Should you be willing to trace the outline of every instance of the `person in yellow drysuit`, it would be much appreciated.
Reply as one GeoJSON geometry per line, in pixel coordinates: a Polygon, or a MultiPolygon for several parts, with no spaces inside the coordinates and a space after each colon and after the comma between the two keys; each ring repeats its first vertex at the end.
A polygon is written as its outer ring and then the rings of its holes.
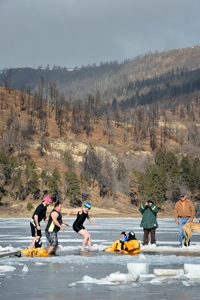
{"type": "Polygon", "coordinates": [[[136,255],[140,253],[140,241],[136,239],[135,234],[132,230],[131,232],[129,232],[127,236],[125,232],[123,232],[120,234],[120,238],[114,242],[109,246],[104,249],[105,252],[118,252],[120,253],[132,255],[136,255]]]}

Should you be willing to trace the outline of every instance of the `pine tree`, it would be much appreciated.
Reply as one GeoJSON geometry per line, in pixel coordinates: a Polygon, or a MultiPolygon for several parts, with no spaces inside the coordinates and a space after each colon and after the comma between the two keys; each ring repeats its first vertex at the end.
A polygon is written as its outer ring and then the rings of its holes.
{"type": "Polygon", "coordinates": [[[59,196],[59,184],[61,176],[60,175],[58,168],[54,168],[52,175],[48,179],[47,185],[49,189],[49,193],[53,199],[54,200],[56,200],[59,196]]]}
{"type": "Polygon", "coordinates": [[[166,168],[166,166],[165,153],[160,149],[156,152],[155,159],[155,164],[160,167],[164,169],[166,168]]]}
{"type": "Polygon", "coordinates": [[[97,156],[94,150],[95,149],[89,149],[86,154],[84,158],[83,165],[84,173],[88,174],[88,176],[92,181],[93,179],[93,187],[96,179],[98,181],[99,178],[101,173],[102,165],[101,159],[97,156]]]}
{"type": "Polygon", "coordinates": [[[35,170],[33,170],[31,176],[29,183],[29,190],[33,195],[35,200],[36,198],[37,200],[39,193],[39,176],[35,170]]]}
{"type": "Polygon", "coordinates": [[[181,172],[181,176],[184,183],[188,186],[189,186],[190,179],[191,169],[191,164],[188,156],[184,156],[181,161],[180,164],[181,172]]]}
{"type": "Polygon", "coordinates": [[[80,191],[80,183],[77,174],[74,172],[67,172],[65,173],[65,177],[67,184],[67,190],[66,194],[68,198],[69,196],[71,206],[77,206],[81,204],[80,197],[81,192],[80,191]]]}
{"type": "Polygon", "coordinates": [[[155,202],[155,203],[160,204],[165,200],[165,195],[167,188],[166,178],[166,174],[162,169],[155,165],[150,165],[145,174],[140,173],[140,178],[139,182],[140,186],[140,190],[141,194],[144,198],[146,201],[148,198],[152,198],[155,202]]]}
{"type": "Polygon", "coordinates": [[[71,154],[70,153],[66,153],[64,157],[65,164],[67,165],[69,171],[74,171],[75,167],[75,162],[71,154]]]}
{"type": "Polygon", "coordinates": [[[172,179],[177,180],[175,179],[179,178],[180,172],[180,170],[177,157],[171,152],[167,152],[169,153],[166,153],[165,159],[166,171],[168,172],[170,179],[172,179]]]}
{"type": "Polygon", "coordinates": [[[119,162],[116,170],[116,174],[117,180],[121,181],[125,180],[126,176],[127,176],[127,172],[124,162],[119,162]]]}
{"type": "Polygon", "coordinates": [[[48,181],[48,177],[45,171],[43,169],[40,175],[40,177],[42,181],[42,189],[44,189],[44,187],[47,183],[48,181]]]}

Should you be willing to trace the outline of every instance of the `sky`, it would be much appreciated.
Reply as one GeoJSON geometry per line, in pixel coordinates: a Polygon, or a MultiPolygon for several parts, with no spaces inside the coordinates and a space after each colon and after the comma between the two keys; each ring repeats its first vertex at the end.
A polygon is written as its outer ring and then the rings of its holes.
{"type": "Polygon", "coordinates": [[[200,0],[0,0],[0,70],[7,68],[28,67],[36,68],[57,66],[71,68],[103,63],[117,60],[120,63],[127,59],[132,59],[139,55],[151,52],[195,46],[200,44],[200,0]]]}

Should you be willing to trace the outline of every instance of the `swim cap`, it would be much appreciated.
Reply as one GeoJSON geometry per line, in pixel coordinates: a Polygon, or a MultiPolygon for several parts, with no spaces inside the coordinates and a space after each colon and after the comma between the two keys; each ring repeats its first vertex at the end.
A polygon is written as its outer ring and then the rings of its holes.
{"type": "Polygon", "coordinates": [[[90,202],[85,202],[84,205],[84,207],[90,209],[91,207],[91,206],[90,202]]]}
{"type": "Polygon", "coordinates": [[[44,201],[48,203],[52,203],[52,198],[51,200],[50,196],[46,196],[43,198],[43,202],[44,201]]]}

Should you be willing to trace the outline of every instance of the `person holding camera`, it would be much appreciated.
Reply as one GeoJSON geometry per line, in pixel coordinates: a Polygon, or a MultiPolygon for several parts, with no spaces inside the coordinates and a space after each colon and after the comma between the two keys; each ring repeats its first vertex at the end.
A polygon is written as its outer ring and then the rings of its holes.
{"type": "Polygon", "coordinates": [[[139,210],[142,214],[142,219],[140,225],[140,227],[143,227],[143,233],[144,231],[143,240],[143,246],[148,245],[149,241],[149,233],[151,237],[151,245],[155,247],[156,247],[156,228],[158,228],[157,217],[158,209],[154,204],[153,200],[151,199],[150,199],[144,204],[142,204],[139,208],[139,210]]]}

